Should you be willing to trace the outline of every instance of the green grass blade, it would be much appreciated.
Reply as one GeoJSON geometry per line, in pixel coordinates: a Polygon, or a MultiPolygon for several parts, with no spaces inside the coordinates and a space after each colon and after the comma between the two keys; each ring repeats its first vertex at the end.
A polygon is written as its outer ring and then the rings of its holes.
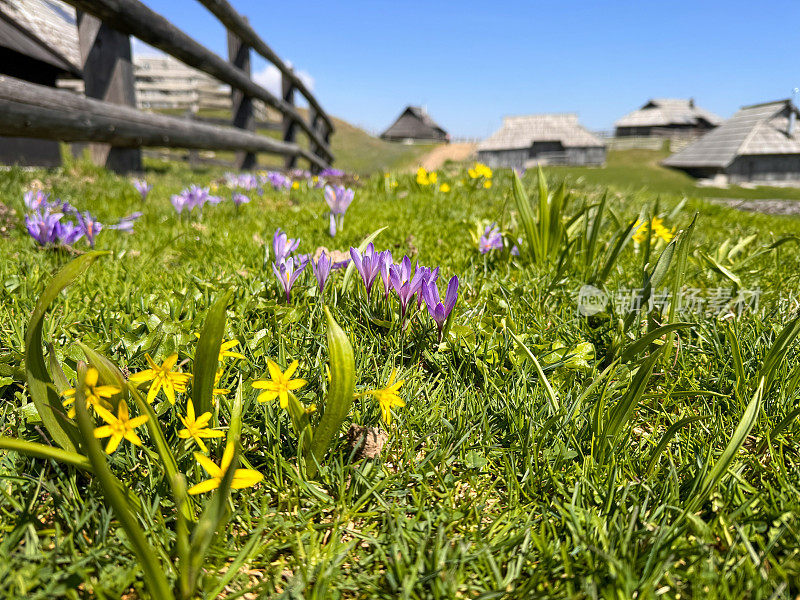
{"type": "Polygon", "coordinates": [[[791,345],[800,333],[800,315],[791,320],[777,337],[764,360],[761,371],[761,376],[765,381],[765,393],[769,390],[778,368],[783,361],[791,346],[791,345]]]}
{"type": "Polygon", "coordinates": [[[4,450],[15,451],[28,456],[45,459],[51,459],[89,472],[93,472],[92,465],[87,457],[78,453],[47,445],[4,436],[0,436],[0,449],[4,450]]]}
{"type": "Polygon", "coordinates": [[[741,396],[742,391],[746,380],[745,370],[741,352],[740,341],[732,324],[728,323],[725,329],[726,336],[729,343],[730,354],[733,364],[736,377],[736,388],[737,396],[741,396]]]}
{"type": "Polygon", "coordinates": [[[72,387],[65,375],[56,355],[55,349],[51,343],[45,341],[45,345],[47,349],[48,360],[50,371],[56,390],[61,394],[72,387]]]}
{"type": "Polygon", "coordinates": [[[694,415],[696,416],[687,417],[678,421],[670,426],[665,432],[652,454],[645,469],[645,477],[650,475],[660,455],[666,448],[669,443],[679,430],[689,424],[699,421],[710,419],[709,415],[694,415]]]}
{"type": "MultiPolygon", "coordinates": [[[[681,322],[676,323],[671,323],[655,329],[649,332],[627,346],[623,351],[621,357],[622,362],[627,362],[634,359],[640,353],[644,351],[654,342],[663,336],[668,335],[673,332],[680,329],[692,327],[696,325],[695,323],[681,322]]],[[[665,343],[663,347],[668,347],[665,343]]]]}
{"type": "Polygon", "coordinates": [[[549,191],[546,179],[540,164],[538,168],[537,178],[538,186],[538,200],[539,212],[538,216],[539,222],[539,240],[538,257],[540,262],[544,262],[549,257],[550,237],[550,225],[551,221],[549,195],[549,191]]]}
{"type": "Polygon", "coordinates": [[[550,407],[551,413],[555,415],[558,411],[559,407],[559,402],[556,394],[549,381],[545,375],[539,362],[522,340],[509,330],[507,330],[508,332],[520,348],[532,362],[537,372],[538,376],[544,387],[546,392],[546,396],[550,407]]]}
{"type": "Polygon", "coordinates": [[[317,472],[317,464],[321,463],[335,435],[339,432],[342,423],[347,416],[353,403],[353,392],[355,384],[355,369],[353,348],[344,332],[333,318],[329,310],[325,307],[327,323],[327,339],[330,369],[330,383],[322,417],[314,430],[310,448],[310,455],[306,460],[306,477],[313,478],[317,472]]]}
{"type": "Polygon", "coordinates": [[[758,387],[726,447],[713,467],[706,475],[695,493],[686,504],[686,513],[694,512],[707,497],[723,477],[755,424],[757,419],[765,389],[765,380],[762,378],[758,387]]]}
{"type": "Polygon", "coordinates": [[[222,295],[212,307],[207,316],[198,342],[193,364],[192,398],[195,409],[198,415],[213,411],[212,402],[215,376],[217,371],[219,353],[225,329],[227,308],[231,297],[231,291],[222,295]]]}
{"type": "Polygon", "coordinates": [[[657,360],[661,353],[663,346],[650,355],[642,364],[637,371],[628,389],[623,396],[610,411],[608,423],[603,430],[602,441],[604,448],[613,449],[616,445],[621,434],[624,426],[632,416],[646,388],[657,360]]]}
{"type": "Polygon", "coordinates": [[[539,237],[536,230],[535,221],[530,201],[520,179],[516,172],[513,172],[513,195],[519,218],[525,238],[528,256],[531,261],[535,261],[538,251],[539,237]]]}
{"type": "Polygon", "coordinates": [[[762,453],[764,451],[770,440],[774,440],[778,436],[791,425],[800,414],[800,407],[797,407],[791,411],[770,430],[768,437],[763,440],[758,449],[758,453],[762,453]]]}
{"type": "Polygon", "coordinates": [[[80,276],[100,257],[109,253],[105,252],[90,252],[71,261],[56,273],[39,298],[28,324],[25,337],[25,369],[30,396],[46,429],[56,443],[65,449],[74,452],[79,446],[80,437],[74,423],[68,419],[62,405],[61,400],[46,367],[42,345],[42,333],[45,314],[52,303],[62,290],[80,276]]]}
{"type": "MultiPolygon", "coordinates": [[[[689,248],[692,236],[697,219],[697,214],[696,212],[688,228],[681,233],[676,252],[675,266],[671,289],[671,299],[668,314],[667,323],[674,323],[680,303],[684,278],[688,263],[689,248]]],[[[671,353],[671,348],[674,341],[674,332],[670,332],[667,336],[664,355],[666,359],[671,353]]]]}
{"type": "Polygon", "coordinates": [[[620,231],[617,235],[615,244],[609,246],[605,255],[599,272],[595,271],[587,282],[601,285],[605,283],[623,250],[632,239],[633,231],[636,221],[630,221],[625,229],[620,231]]]}
{"type": "MultiPolygon", "coordinates": [[[[594,264],[594,260],[600,231],[602,227],[603,219],[608,194],[606,190],[603,195],[601,200],[594,213],[591,221],[591,225],[586,235],[586,252],[585,256],[586,274],[590,271],[594,264]]],[[[589,220],[589,215],[587,211],[586,216],[587,224],[589,220]]]]}

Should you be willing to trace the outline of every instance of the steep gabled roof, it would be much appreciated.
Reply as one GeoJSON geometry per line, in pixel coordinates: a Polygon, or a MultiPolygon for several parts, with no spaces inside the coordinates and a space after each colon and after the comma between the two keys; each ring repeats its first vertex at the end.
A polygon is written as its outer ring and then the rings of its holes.
{"type": "Polygon", "coordinates": [[[446,136],[446,131],[434,122],[423,107],[415,106],[407,106],[401,114],[390,127],[381,134],[381,137],[406,138],[435,139],[446,136]]]}
{"type": "Polygon", "coordinates": [[[651,99],[641,108],[626,115],[615,122],[615,127],[661,127],[673,125],[695,125],[702,120],[716,126],[723,121],[719,116],[696,106],[693,100],[687,99],[651,99]]]}
{"type": "MultiPolygon", "coordinates": [[[[29,39],[24,44],[16,43],[23,52],[32,44],[38,45],[40,50],[49,54],[46,61],[75,74],[79,74],[81,61],[79,48],[75,9],[59,0],[0,0],[0,18],[11,24],[29,39]]],[[[43,58],[39,52],[35,58],[43,58]]]]}
{"type": "Polygon", "coordinates": [[[539,114],[537,115],[513,116],[505,117],[501,128],[489,137],[478,144],[478,150],[502,150],[528,148],[535,142],[559,142],[565,147],[588,147],[605,146],[602,141],[579,124],[577,114],[539,114]]]}
{"type": "Polygon", "coordinates": [[[789,115],[792,111],[798,116],[797,108],[788,100],[773,102],[743,107],[733,117],[682,150],[663,161],[664,165],[674,167],[715,167],[726,168],[738,155],[791,154],[800,154],[800,137],[796,128],[792,135],[788,134],[789,115]]]}

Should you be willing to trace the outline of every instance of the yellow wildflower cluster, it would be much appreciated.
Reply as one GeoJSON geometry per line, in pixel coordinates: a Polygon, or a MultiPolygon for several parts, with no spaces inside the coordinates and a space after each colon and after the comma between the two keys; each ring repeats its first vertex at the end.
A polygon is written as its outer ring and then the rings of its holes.
{"type": "MultiPolygon", "coordinates": [[[[666,228],[663,223],[663,219],[657,217],[653,217],[649,224],[654,240],[660,239],[668,243],[672,240],[675,234],[675,228],[671,229],[666,228]]],[[[647,238],[648,223],[637,220],[635,226],[635,231],[632,237],[637,244],[643,243],[647,238]]]]}
{"type": "MultiPolygon", "coordinates": [[[[110,385],[99,385],[99,371],[93,367],[89,367],[84,375],[83,388],[87,409],[92,408],[96,414],[104,420],[107,424],[94,429],[95,438],[110,438],[105,450],[109,455],[115,451],[124,438],[140,447],[142,442],[134,430],[148,421],[147,414],[130,419],[128,405],[121,399],[118,404],[116,416],[111,412],[112,406],[108,400],[121,392],[121,387],[110,385]]],[[[74,388],[63,391],[65,398],[64,407],[74,404],[76,390],[74,388]]],[[[72,405],[67,415],[73,419],[76,415],[76,408],[72,405]]]]}
{"type": "Polygon", "coordinates": [[[428,172],[425,168],[420,166],[417,171],[416,178],[416,183],[422,186],[435,185],[437,181],[438,176],[436,171],[432,171],[428,172]]]}
{"type": "MultiPolygon", "coordinates": [[[[114,415],[111,399],[122,392],[120,387],[113,385],[100,385],[98,369],[89,366],[84,376],[83,389],[87,408],[91,408],[106,423],[94,428],[94,437],[98,439],[109,438],[105,451],[111,455],[125,439],[137,446],[142,446],[142,440],[134,430],[149,421],[149,415],[142,415],[131,418],[127,403],[120,398],[114,415]]],[[[170,355],[160,366],[146,353],[146,359],[150,368],[130,376],[129,381],[136,385],[150,382],[147,397],[148,403],[152,403],[162,389],[171,404],[175,404],[177,392],[184,393],[192,375],[174,370],[178,359],[178,354],[170,355]]],[[[225,437],[224,431],[208,427],[213,416],[210,410],[197,417],[193,402],[190,397],[187,401],[185,416],[177,414],[184,428],[178,431],[179,439],[192,440],[205,454],[209,450],[204,440],[225,437]]],[[[219,466],[202,453],[194,453],[195,459],[212,477],[188,489],[189,494],[198,494],[216,489],[220,484],[233,459],[234,447],[228,443],[219,466]]],[[[231,488],[238,489],[251,486],[263,479],[263,474],[251,469],[237,469],[234,474],[231,488]]],[[[239,341],[234,340],[221,343],[218,359],[221,363],[227,358],[245,358],[242,354],[232,351],[239,341]]],[[[69,407],[68,416],[72,418],[76,413],[74,405],[76,394],[75,388],[63,392],[65,407],[69,407]]],[[[220,369],[215,375],[215,389],[223,373],[220,369]]],[[[225,394],[228,390],[214,389],[214,394],[225,394]]]]}
{"type": "MultiPolygon", "coordinates": [[[[266,402],[278,399],[281,408],[288,409],[289,397],[295,391],[304,387],[308,383],[303,379],[292,379],[299,366],[299,362],[295,359],[283,373],[280,368],[274,361],[268,360],[268,367],[271,379],[254,381],[252,387],[265,390],[256,398],[260,402],[266,402]]],[[[396,370],[393,370],[389,380],[385,387],[360,393],[357,397],[372,396],[378,401],[384,423],[388,425],[391,423],[392,414],[391,409],[395,407],[404,407],[405,403],[398,394],[400,387],[404,384],[404,380],[396,381],[396,370]]],[[[313,413],[317,408],[313,404],[305,408],[307,413],[313,413]]],[[[326,376],[330,382],[330,371],[326,368],[326,376]]]]}
{"type": "Polygon", "coordinates": [[[483,187],[487,189],[492,188],[492,181],[493,173],[490,167],[482,163],[477,162],[467,171],[470,179],[483,179],[483,187]]]}

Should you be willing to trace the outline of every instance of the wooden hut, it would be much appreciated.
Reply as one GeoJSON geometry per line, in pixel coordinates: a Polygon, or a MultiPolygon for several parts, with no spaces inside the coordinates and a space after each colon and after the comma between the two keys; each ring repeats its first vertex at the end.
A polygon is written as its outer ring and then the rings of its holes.
{"type": "Polygon", "coordinates": [[[423,107],[413,106],[407,106],[401,114],[391,126],[380,135],[382,139],[390,141],[417,142],[449,142],[449,136],[446,131],[434,122],[423,107]]]}
{"type": "MultiPolygon", "coordinates": [[[[35,83],[55,87],[57,80],[62,77],[80,77],[80,55],[74,8],[56,0],[0,0],[0,73],[35,83]]],[[[17,164],[43,166],[58,166],[61,161],[59,145],[56,141],[21,138],[0,138],[0,164],[17,164]]]]}
{"type": "Polygon", "coordinates": [[[605,161],[605,146],[603,141],[579,124],[577,114],[541,114],[539,115],[513,116],[504,118],[502,127],[491,136],[478,144],[478,160],[492,167],[507,167],[521,169],[539,165],[602,165],[605,161]]]}
{"type": "Polygon", "coordinates": [[[694,138],[702,135],[720,124],[722,120],[719,116],[696,106],[693,99],[651,99],[641,108],[626,115],[615,122],[615,137],[624,137],[694,138]]]}
{"type": "Polygon", "coordinates": [[[800,181],[800,138],[796,125],[798,110],[790,99],[743,107],[729,120],[682,150],[663,161],[664,165],[682,170],[696,177],[713,178],[720,182],[757,182],[800,181]]]}

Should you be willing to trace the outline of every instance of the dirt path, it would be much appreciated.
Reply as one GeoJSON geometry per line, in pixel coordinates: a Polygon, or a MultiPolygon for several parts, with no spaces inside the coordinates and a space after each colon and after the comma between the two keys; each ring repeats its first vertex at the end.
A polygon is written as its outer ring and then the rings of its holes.
{"type": "Polygon", "coordinates": [[[474,157],[476,150],[476,143],[452,143],[438,146],[420,159],[419,164],[427,170],[433,170],[441,168],[445,162],[449,160],[458,162],[469,160],[474,157]]]}

